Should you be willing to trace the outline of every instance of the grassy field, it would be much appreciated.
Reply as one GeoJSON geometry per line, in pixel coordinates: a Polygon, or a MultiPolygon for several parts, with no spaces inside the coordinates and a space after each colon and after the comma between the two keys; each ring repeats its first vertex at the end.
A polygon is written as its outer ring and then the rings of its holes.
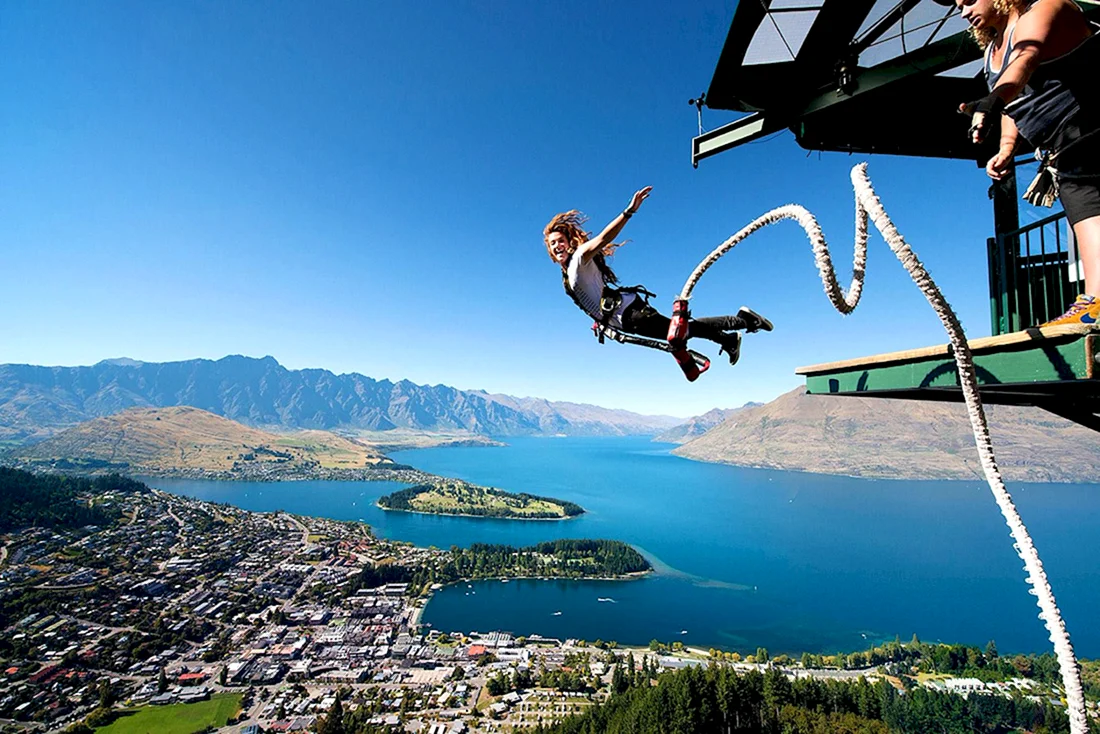
{"type": "Polygon", "coordinates": [[[922,684],[929,681],[942,680],[947,680],[953,676],[949,674],[922,673],[917,673],[917,681],[922,684]]]}
{"type": "Polygon", "coordinates": [[[236,715],[240,707],[242,694],[219,694],[206,701],[188,704],[179,704],[164,706],[147,706],[125,712],[108,726],[97,729],[97,734],[145,734],[150,731],[159,734],[190,734],[204,730],[207,726],[220,727],[224,726],[229,718],[236,715]]]}
{"type": "Polygon", "coordinates": [[[421,493],[409,502],[417,511],[450,514],[469,513],[473,508],[495,511],[501,514],[521,517],[526,516],[548,514],[564,517],[565,513],[561,505],[541,500],[527,500],[512,496],[505,496],[487,491],[483,488],[467,484],[443,483],[431,491],[421,493]]]}

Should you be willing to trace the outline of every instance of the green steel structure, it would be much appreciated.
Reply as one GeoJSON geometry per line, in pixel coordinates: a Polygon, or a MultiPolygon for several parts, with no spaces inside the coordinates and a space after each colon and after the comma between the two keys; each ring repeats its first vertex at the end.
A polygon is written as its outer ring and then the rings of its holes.
{"type": "MultiPolygon", "coordinates": [[[[983,165],[996,145],[996,133],[983,148],[966,141],[967,120],[956,113],[958,103],[985,95],[980,52],[951,0],[739,0],[709,88],[694,104],[748,114],[692,140],[692,163],[782,130],[790,130],[801,147],[810,150],[940,157],[972,160],[983,165]],[[884,111],[896,110],[889,125],[881,124],[884,111]]],[[[1038,406],[1100,431],[1100,389],[1093,345],[1100,333],[1029,328],[1058,314],[1075,293],[1081,276],[1070,232],[1061,213],[1021,228],[1015,175],[992,185],[993,235],[988,239],[991,330],[993,337],[971,341],[985,402],[1038,406]]],[[[809,393],[961,401],[954,363],[946,345],[803,368],[809,393]]],[[[1087,14],[1100,21],[1100,6],[1090,0],[1080,1],[1087,14]]]]}
{"type": "MultiPolygon", "coordinates": [[[[1100,343],[1100,334],[1077,327],[1048,327],[970,341],[982,397],[985,403],[1036,406],[1100,431],[1100,420],[1094,415],[1100,411],[1100,370],[1096,358],[1100,343]]],[[[797,373],[806,376],[807,391],[811,394],[848,395],[942,401],[961,401],[957,367],[949,345],[926,348],[798,368],[797,373]]]]}

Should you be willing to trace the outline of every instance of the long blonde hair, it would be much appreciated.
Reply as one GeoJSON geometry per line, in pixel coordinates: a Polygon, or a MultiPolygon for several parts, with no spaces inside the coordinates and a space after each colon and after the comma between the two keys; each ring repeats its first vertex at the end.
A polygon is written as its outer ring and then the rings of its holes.
{"type": "MultiPolygon", "coordinates": [[[[544,229],[544,244],[551,259],[556,261],[554,254],[550,248],[548,240],[551,233],[558,232],[564,236],[572,253],[591,238],[591,234],[582,227],[588,218],[576,209],[555,215],[544,229]]],[[[606,262],[606,257],[613,255],[614,251],[625,243],[610,243],[594,256],[594,261],[603,276],[606,283],[613,284],[618,283],[618,278],[606,262]]]]}
{"type": "MultiPolygon", "coordinates": [[[[999,18],[1007,18],[1012,11],[1023,13],[1035,0],[991,0],[992,8],[999,18]]],[[[969,33],[984,51],[997,37],[998,30],[987,25],[981,29],[970,28],[969,33]]]]}

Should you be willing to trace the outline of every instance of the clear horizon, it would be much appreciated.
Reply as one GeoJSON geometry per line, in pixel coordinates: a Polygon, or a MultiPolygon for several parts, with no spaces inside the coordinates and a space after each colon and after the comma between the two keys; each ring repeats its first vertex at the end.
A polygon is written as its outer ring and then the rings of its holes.
{"type": "MultiPolygon", "coordinates": [[[[0,139],[0,252],[0,311],[13,316],[0,322],[0,363],[87,365],[120,355],[150,363],[241,354],[273,356],[290,370],[314,367],[369,376],[682,417],[773,399],[799,385],[798,366],[946,342],[940,323],[876,233],[872,237],[864,301],[853,315],[842,318],[827,305],[804,234],[792,222],[771,227],[739,246],[702,280],[692,304],[695,315],[730,313],[747,304],[775,321],[775,333],[748,335],[735,369],[704,342],[714,366],[698,383],[687,383],[669,356],[634,347],[596,344],[585,318],[562,292],[559,273],[542,246],[541,229],[554,212],[584,210],[597,230],[625,207],[635,189],[652,184],[654,192],[621,236],[629,241],[612,263],[624,283],[647,285],[666,314],[689,272],[718,243],[770,208],[796,201],[819,216],[843,281],[850,272],[853,197],[847,171],[864,157],[806,153],[787,131],[691,167],[688,153],[697,115],[686,102],[708,86],[735,7],[731,0],[709,0],[680,8],[657,2],[620,3],[366,5],[338,0],[312,5],[193,2],[167,6],[125,2],[99,7],[52,2],[10,4],[0,29],[0,94],[11,100],[0,139]]],[[[993,229],[986,174],[972,162],[868,156],[870,174],[888,212],[932,273],[974,338],[989,334],[985,241],[993,229]]],[[[736,115],[704,109],[704,126],[714,129],[736,115]]]]}

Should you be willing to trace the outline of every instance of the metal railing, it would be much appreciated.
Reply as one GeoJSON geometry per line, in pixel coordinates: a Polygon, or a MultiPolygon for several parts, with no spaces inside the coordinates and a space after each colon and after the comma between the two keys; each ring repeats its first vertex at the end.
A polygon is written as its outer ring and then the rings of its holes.
{"type": "Polygon", "coordinates": [[[1064,213],[1060,212],[1020,228],[987,239],[989,266],[990,308],[992,334],[997,335],[1018,331],[1050,320],[1061,314],[1080,290],[1075,284],[1083,278],[1072,234],[1064,213]]]}

